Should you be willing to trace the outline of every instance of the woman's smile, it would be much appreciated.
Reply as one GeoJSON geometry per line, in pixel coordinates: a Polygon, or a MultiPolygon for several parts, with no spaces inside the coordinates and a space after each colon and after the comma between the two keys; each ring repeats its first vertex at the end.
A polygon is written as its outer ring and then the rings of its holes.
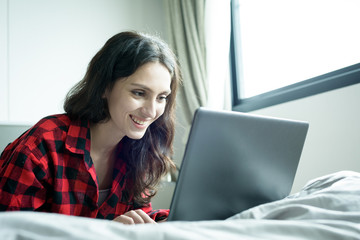
{"type": "Polygon", "coordinates": [[[132,115],[130,115],[130,117],[135,124],[136,127],[141,128],[147,127],[147,124],[145,124],[149,121],[143,120],[142,120],[139,118],[132,115]]]}

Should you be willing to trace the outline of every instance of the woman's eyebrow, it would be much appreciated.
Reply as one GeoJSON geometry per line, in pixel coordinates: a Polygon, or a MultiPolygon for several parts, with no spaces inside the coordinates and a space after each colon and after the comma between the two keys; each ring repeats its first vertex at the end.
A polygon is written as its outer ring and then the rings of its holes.
{"type": "MultiPolygon", "coordinates": [[[[153,90],[145,85],[137,83],[131,83],[132,86],[141,88],[145,90],[150,92],[154,92],[153,90]]],[[[171,92],[170,88],[169,90],[166,90],[160,93],[161,94],[170,94],[171,92]]]]}

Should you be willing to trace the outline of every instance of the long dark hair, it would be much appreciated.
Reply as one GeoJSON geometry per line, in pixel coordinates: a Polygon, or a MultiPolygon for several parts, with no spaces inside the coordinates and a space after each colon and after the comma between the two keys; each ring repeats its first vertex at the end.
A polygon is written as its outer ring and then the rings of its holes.
{"type": "Polygon", "coordinates": [[[103,96],[106,89],[111,90],[117,80],[130,76],[141,66],[149,62],[158,62],[162,64],[167,68],[171,75],[171,94],[168,96],[166,106],[163,115],[150,125],[142,139],[136,140],[131,139],[125,136],[122,141],[123,150],[121,152],[121,157],[127,162],[128,170],[128,177],[133,183],[126,186],[128,193],[133,196],[136,203],[142,205],[149,203],[151,198],[156,192],[156,186],[163,175],[175,166],[170,157],[174,151],[172,147],[175,130],[174,117],[175,99],[178,85],[181,81],[181,75],[177,59],[167,44],[158,37],[136,32],[122,32],[110,38],[90,62],[84,78],[70,90],[65,99],[64,108],[65,112],[73,119],[84,119],[94,123],[110,120],[110,116],[106,100],[103,96]]]}

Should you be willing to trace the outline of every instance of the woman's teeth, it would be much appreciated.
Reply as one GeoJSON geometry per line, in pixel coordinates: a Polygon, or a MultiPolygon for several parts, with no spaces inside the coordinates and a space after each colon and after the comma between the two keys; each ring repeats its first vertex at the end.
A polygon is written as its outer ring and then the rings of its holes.
{"type": "Polygon", "coordinates": [[[145,122],[138,119],[133,116],[131,116],[132,120],[138,124],[143,125],[145,122]]]}

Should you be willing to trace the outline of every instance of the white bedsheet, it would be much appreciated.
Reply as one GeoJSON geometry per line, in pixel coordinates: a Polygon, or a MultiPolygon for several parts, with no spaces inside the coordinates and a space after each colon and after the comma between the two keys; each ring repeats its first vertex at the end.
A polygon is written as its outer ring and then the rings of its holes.
{"type": "Polygon", "coordinates": [[[360,239],[360,173],[348,171],[343,171],[318,178],[311,181],[299,192],[282,200],[258,206],[238,214],[224,221],[180,222],[170,222],[153,225],[144,225],[128,226],[105,220],[92,219],[45,213],[25,212],[8,212],[0,213],[0,240],[17,239],[44,239],[48,240],[55,239],[120,239],[127,239],[131,240],[144,239],[241,239],[249,240],[256,239],[296,240],[313,239],[337,240],[342,239],[360,239]]]}

